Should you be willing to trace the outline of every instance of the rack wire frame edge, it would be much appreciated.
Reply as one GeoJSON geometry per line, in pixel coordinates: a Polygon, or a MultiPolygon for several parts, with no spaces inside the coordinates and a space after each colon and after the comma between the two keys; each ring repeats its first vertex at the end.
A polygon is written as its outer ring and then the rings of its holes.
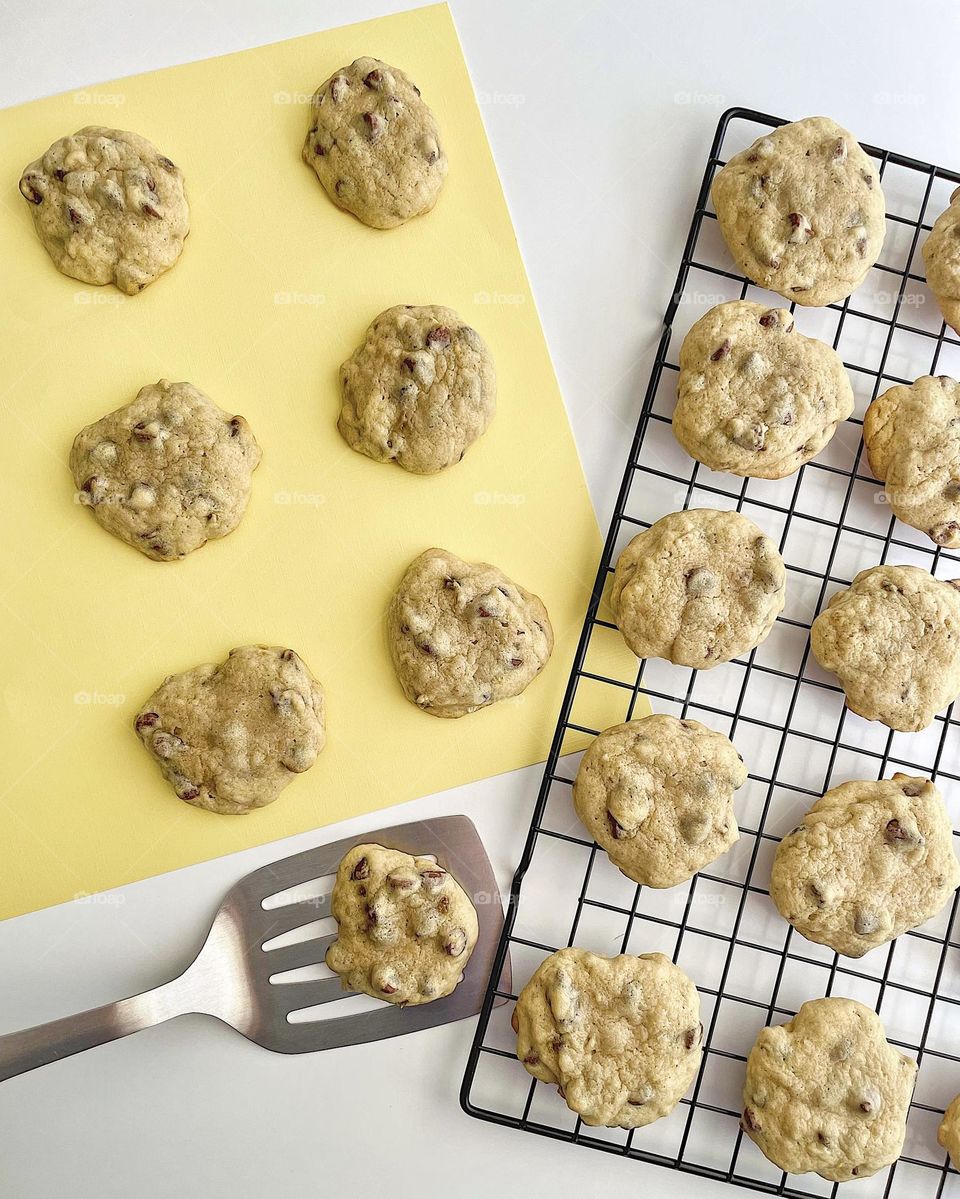
{"type": "MultiPolygon", "coordinates": [[[[806,1199],[820,1196],[825,1192],[803,1189],[798,1179],[784,1173],[776,1183],[737,1173],[736,1163],[743,1133],[738,1134],[730,1168],[726,1171],[683,1159],[683,1153],[697,1107],[707,1053],[705,1052],[692,1096],[682,1101],[691,1108],[679,1152],[674,1158],[634,1146],[632,1132],[622,1146],[589,1136],[578,1119],[572,1132],[529,1119],[530,1098],[522,1117],[478,1106],[471,1100],[471,1091],[482,1052],[509,1055],[483,1045],[495,1003],[514,997],[501,992],[493,980],[498,980],[513,937],[522,889],[541,830],[541,827],[606,582],[614,560],[614,551],[637,472],[644,469],[640,460],[645,435],[653,414],[653,409],[668,355],[676,315],[691,268],[698,265],[693,257],[705,216],[714,173],[723,165],[720,155],[730,122],[740,120],[774,129],[788,121],[742,107],[733,107],[724,112],[718,122],[699,190],[674,287],[665,316],[645,394],[575,654],[522,855],[510,887],[506,917],[460,1091],[461,1108],[469,1115],[488,1122],[511,1126],[559,1141],[582,1144],[621,1156],[627,1156],[697,1176],[732,1184],[764,1193],[806,1199]]],[[[892,272],[901,275],[900,290],[892,317],[882,322],[890,326],[882,361],[873,390],[877,395],[891,339],[898,325],[903,289],[908,279],[917,277],[909,273],[922,229],[929,229],[923,222],[932,184],[937,177],[960,185],[960,174],[896,153],[863,144],[865,152],[879,160],[881,177],[888,164],[919,172],[927,176],[927,185],[917,222],[904,222],[916,226],[903,272],[892,272]]],[[[943,942],[942,956],[933,991],[927,993],[931,1002],[919,1047],[921,1060],[949,945],[949,931],[956,920],[960,896],[955,896],[943,942]]],[[[901,1158],[900,1160],[928,1168],[937,1178],[930,1195],[943,1196],[949,1176],[957,1176],[945,1161],[939,1168],[924,1160],[901,1158]]],[[[856,480],[862,449],[855,455],[847,495],[847,501],[835,533],[834,553],[842,529],[850,492],[856,480]]],[[[598,851],[594,844],[577,910],[578,920],[595,856],[598,851]]],[[[947,711],[934,770],[934,777],[943,750],[943,741],[951,721],[951,709],[947,711]]],[[[882,561],[892,543],[901,544],[893,536],[895,521],[892,518],[885,538],[882,561]]],[[[898,1163],[889,1169],[883,1196],[891,1196],[898,1163]]],[[[642,663],[639,664],[631,709],[638,695],[648,693],[641,682],[642,663]]],[[[849,298],[839,305],[829,305],[841,311],[836,340],[839,341],[844,316],[850,304],[849,298]]],[[[627,933],[624,936],[625,946],[634,918],[643,914],[636,901],[628,917],[627,933]]],[[[948,340],[946,327],[941,324],[934,365],[945,340],[948,340]]],[[[737,943],[737,929],[723,938],[730,941],[727,965],[737,943]]],[[[723,978],[717,993],[713,1019],[716,1020],[721,999],[725,997],[723,978]]],[[[790,934],[788,933],[781,954],[781,975],[788,955],[790,934]]],[[[753,864],[750,865],[741,888],[745,896],[750,886],[753,864]]],[[[880,994],[889,973],[894,945],[891,946],[880,994]]],[[[774,1006],[780,978],[774,990],[774,1002],[769,1005],[770,1015],[784,1010],[774,1006]]],[[[728,276],[742,282],[744,295],[749,281],[731,271],[728,276]]],[[[833,747],[834,758],[840,745],[843,717],[833,747]]],[[[890,760],[890,737],[882,758],[884,768],[890,760]]],[[[763,835],[763,819],[758,830],[754,857],[763,835]]],[[[770,792],[777,785],[776,770],[769,781],[770,792]]],[[[832,577],[829,571],[823,576],[822,591],[832,577]]],[[[530,1078],[530,1097],[538,1084],[530,1078]]],[[[689,490],[692,491],[696,475],[695,463],[689,490]]],[[[802,665],[796,679],[799,688],[804,668],[802,665]]],[[[833,1184],[830,1194],[836,1196],[839,1184],[833,1184]]],[[[789,504],[788,519],[793,515],[794,503],[789,504]]],[[[835,957],[830,986],[838,965],[835,957]]],[[[934,568],[941,551],[934,552],[934,568]]],[[[746,490],[746,480],[741,493],[740,505],[746,490]]],[[[951,1059],[957,1063],[960,1072],[960,1056],[951,1059]]],[[[712,1026],[705,1040],[709,1044],[712,1026]]],[[[573,941],[576,919],[569,943],[573,941]]],[[[788,726],[782,730],[785,740],[788,726]]],[[[548,952],[551,947],[538,946],[548,952]]],[[[744,681],[745,691],[749,668],[744,681]]],[[[590,844],[588,836],[583,843],[590,844]]]]}

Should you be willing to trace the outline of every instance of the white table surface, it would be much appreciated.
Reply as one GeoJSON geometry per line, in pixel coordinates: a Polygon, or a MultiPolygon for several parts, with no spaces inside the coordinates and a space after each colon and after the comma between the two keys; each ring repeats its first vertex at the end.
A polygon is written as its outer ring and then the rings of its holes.
{"type": "MultiPolygon", "coordinates": [[[[853,129],[862,140],[954,167],[960,165],[960,79],[954,66],[960,15],[954,0],[780,3],[712,0],[453,0],[452,7],[483,111],[598,514],[607,523],[715,122],[723,108],[739,104],[794,118],[824,112],[853,129]]],[[[449,1186],[459,1195],[580,1195],[644,1186],[648,1195],[732,1196],[729,1188],[469,1120],[459,1109],[457,1095],[474,1021],[374,1045],[297,1058],[270,1055],[213,1021],[190,1016],[12,1081],[0,1088],[0,1194],[11,1199],[308,1196],[367,1191],[404,1199],[449,1186]]],[[[181,968],[228,885],[258,864],[322,841],[378,826],[375,815],[74,903],[0,924],[0,1031],[26,1026],[146,988],[181,968]]],[[[77,86],[279,40],[406,7],[386,0],[173,0],[145,5],[121,0],[0,0],[0,106],[77,86]]],[[[520,852],[541,772],[534,768],[392,809],[388,821],[464,811],[476,822],[505,888],[520,852]]]]}

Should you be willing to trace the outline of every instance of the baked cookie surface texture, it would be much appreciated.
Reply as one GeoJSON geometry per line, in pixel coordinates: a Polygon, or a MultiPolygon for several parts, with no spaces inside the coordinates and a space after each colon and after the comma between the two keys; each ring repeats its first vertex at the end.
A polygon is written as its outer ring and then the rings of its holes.
{"type": "Polygon", "coordinates": [[[245,418],[226,413],[190,383],[162,380],[142,388],[132,401],[80,431],[73,443],[69,461],[79,500],[109,532],[155,561],[178,560],[211,540],[225,536],[237,527],[246,509],[251,489],[251,477],[261,458],[261,450],[245,418]]]}
{"type": "Polygon", "coordinates": [[[746,766],[729,739],[697,722],[664,714],[656,714],[605,729],[590,745],[581,760],[572,792],[577,815],[614,864],[633,881],[657,888],[676,886],[728,850],[740,837],[733,806],[733,792],[747,780],[746,766]]]}
{"type": "Polygon", "coordinates": [[[672,427],[677,440],[690,455],[713,470],[775,480],[792,474],[821,451],[854,409],[853,391],[839,355],[826,344],[797,332],[793,316],[785,309],[771,309],[744,299],[717,305],[697,321],[689,331],[681,346],[678,397],[672,427]]]}
{"type": "Polygon", "coordinates": [[[313,168],[331,200],[367,225],[388,230],[434,207],[449,167],[436,120],[414,84],[404,72],[374,58],[362,57],[336,72],[319,87],[312,100],[312,121],[301,153],[306,164],[313,168]]]}
{"type": "Polygon", "coordinates": [[[181,801],[220,814],[242,814],[274,802],[293,777],[310,769],[326,742],[323,690],[300,657],[291,649],[250,645],[233,649],[223,663],[202,665],[167,678],[141,708],[135,720],[136,732],[181,801]]]}
{"type": "Polygon", "coordinates": [[[820,306],[840,301],[852,293],[879,258],[885,231],[885,206],[877,168],[850,133],[826,117],[811,117],[776,128],[730,159],[714,178],[711,194],[722,233],[737,266],[752,281],[804,306],[820,306]]]}
{"type": "Polygon", "coordinates": [[[701,1060],[703,1032],[699,1014],[699,995],[692,981],[664,955],[657,953],[606,958],[578,948],[565,948],[545,958],[520,994],[513,1015],[518,1057],[529,1073],[543,1082],[557,1084],[566,1103],[587,1125],[626,1128],[645,1126],[671,1112],[692,1083],[701,1060]]]}
{"type": "Polygon", "coordinates": [[[348,446],[380,462],[394,462],[412,473],[433,474],[459,462],[468,448],[488,427],[496,407],[496,382],[492,358],[481,336],[451,309],[437,305],[421,306],[400,305],[382,312],[369,326],[363,342],[340,368],[342,406],[337,426],[348,446]]]}
{"type": "Polygon", "coordinates": [[[410,564],[389,607],[387,621],[388,640],[396,673],[407,698],[429,714],[440,717],[460,717],[524,691],[546,665],[553,648],[553,631],[543,602],[487,563],[468,563],[445,550],[434,548],[423,553],[410,564]]]}
{"type": "Polygon", "coordinates": [[[835,997],[808,1001],[788,1024],[763,1028],[748,1058],[741,1127],[774,1165],[791,1174],[814,1172],[833,1182],[869,1177],[896,1160],[902,1151],[908,1113],[918,1065],[887,1042],[881,1021],[873,1010],[853,1000],[835,997]]]}
{"type": "Polygon", "coordinates": [[[59,271],[72,278],[94,285],[113,283],[125,294],[136,295],[177,262],[189,229],[189,210],[181,169],[139,134],[91,125],[55,142],[43,156],[25,168],[18,189],[30,205],[37,234],[59,271]]]}
{"type": "Polygon", "coordinates": [[[331,899],[331,911],[338,924],[337,939],[326,952],[326,965],[340,976],[344,989],[362,992],[398,1005],[417,1005],[448,996],[459,983],[478,939],[479,928],[475,907],[457,880],[430,857],[416,857],[372,843],[351,848],[340,863],[331,899]]]}

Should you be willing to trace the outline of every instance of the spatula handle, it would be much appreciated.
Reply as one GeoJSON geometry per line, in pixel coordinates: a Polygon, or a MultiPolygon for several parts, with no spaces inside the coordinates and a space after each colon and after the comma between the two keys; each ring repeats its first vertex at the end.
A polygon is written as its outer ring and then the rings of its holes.
{"type": "Polygon", "coordinates": [[[126,1036],[194,1009],[184,1002],[187,996],[178,978],[153,990],[112,1003],[24,1030],[0,1036],[0,1082],[87,1049],[126,1036]]]}

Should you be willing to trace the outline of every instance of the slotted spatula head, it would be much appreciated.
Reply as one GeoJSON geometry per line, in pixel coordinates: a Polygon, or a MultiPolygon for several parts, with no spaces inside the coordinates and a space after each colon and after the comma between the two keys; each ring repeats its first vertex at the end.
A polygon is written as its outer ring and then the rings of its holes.
{"type": "MultiPolygon", "coordinates": [[[[503,923],[502,904],[494,872],[473,824],[466,816],[450,816],[383,828],[312,849],[260,868],[237,883],[226,896],[214,920],[208,938],[189,974],[196,972],[204,979],[203,992],[214,997],[202,1009],[230,1024],[248,1038],[273,1051],[285,1053],[309,1052],[386,1038],[465,1018],[480,1011],[503,923]],[[334,1008],[291,1022],[291,1014],[347,997],[338,976],[299,982],[270,981],[277,975],[322,962],[336,931],[276,948],[263,946],[292,931],[330,916],[330,893],[265,908],[264,904],[282,893],[334,874],[345,853],[361,843],[373,843],[417,856],[433,856],[459,883],[477,907],[479,938],[460,983],[452,994],[434,1002],[404,1008],[384,1002],[374,1010],[338,1016],[334,1008]]],[[[504,964],[500,990],[511,991],[510,958],[504,964]]]]}

